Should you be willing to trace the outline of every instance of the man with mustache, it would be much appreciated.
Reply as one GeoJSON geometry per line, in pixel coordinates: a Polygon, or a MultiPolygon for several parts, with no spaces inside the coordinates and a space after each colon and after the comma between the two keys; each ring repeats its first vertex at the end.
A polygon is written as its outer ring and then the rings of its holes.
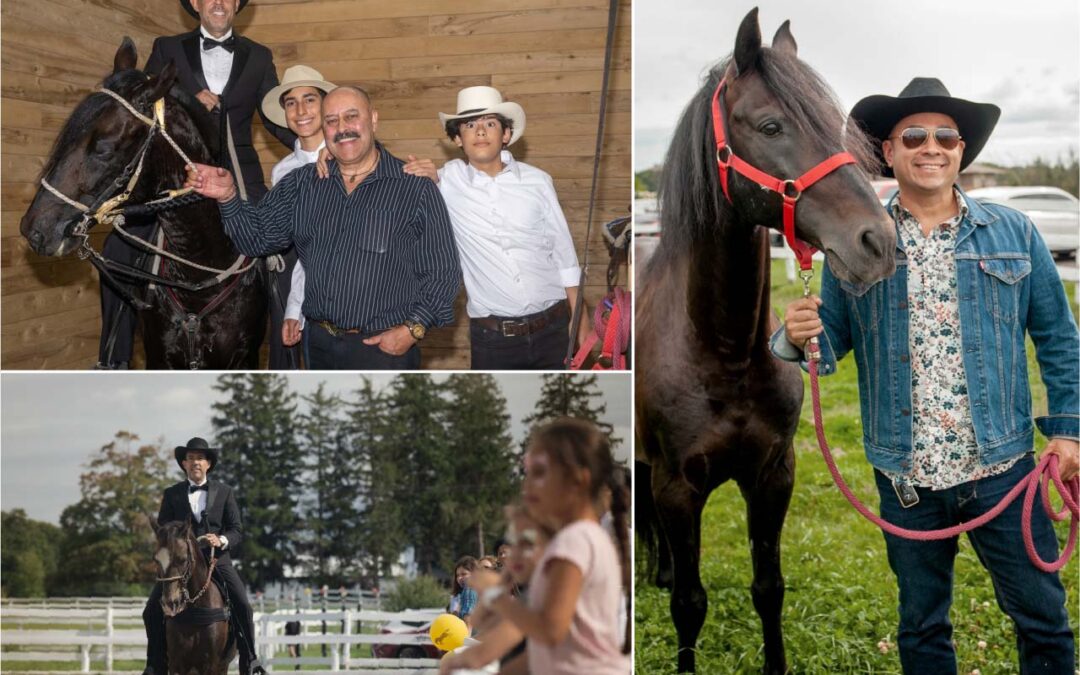
{"type": "MultiPolygon", "coordinates": [[[[850,114],[880,145],[888,176],[895,174],[900,189],[887,206],[897,225],[897,273],[873,285],[838,280],[825,266],[820,296],[797,300],[787,307],[784,325],[772,338],[773,351],[781,358],[797,361],[808,338],[820,336],[823,372],[835,372],[837,359],[854,350],[858,371],[865,452],[874,468],[883,519],[914,531],[946,528],[983,515],[1033,469],[1033,425],[1050,439],[1042,453],[1058,454],[1064,479],[1077,475],[1080,443],[1080,337],[1050,252],[1027,216],[1008,207],[972,200],[956,185],[958,173],[976,159],[1001,115],[997,106],[954,98],[937,78],[914,78],[898,97],[870,96],[858,102],[850,114]],[[1047,394],[1048,414],[1033,419],[1024,336],[1032,338],[1047,394]]],[[[1059,577],[1034,568],[1023,551],[1020,500],[1015,501],[998,517],[967,535],[992,578],[998,603],[1016,627],[1021,673],[1073,673],[1074,643],[1059,577]]],[[[888,557],[899,586],[899,653],[904,673],[957,673],[949,614],[957,540],[913,541],[885,534],[888,557]]],[[[1045,511],[1036,505],[1031,522],[1036,549],[1044,560],[1057,559],[1057,539],[1045,511]]]]}
{"type": "Polygon", "coordinates": [[[304,165],[285,176],[258,206],[238,199],[234,180],[226,170],[196,164],[186,184],[219,202],[226,232],[245,255],[261,255],[293,245],[307,274],[303,312],[308,322],[303,337],[306,363],[313,369],[404,370],[420,368],[419,342],[431,327],[451,323],[461,273],[446,206],[432,181],[403,172],[403,162],[389,153],[375,138],[378,116],[367,93],[358,87],[340,86],[322,100],[323,133],[331,156],[330,180],[318,180],[314,164],[304,165]]]}
{"type": "MultiPolygon", "coordinates": [[[[258,156],[252,144],[252,118],[262,99],[279,82],[269,48],[234,33],[233,24],[237,14],[247,4],[247,0],[180,0],[181,7],[200,22],[200,27],[190,33],[156,38],[144,70],[150,74],[159,73],[170,60],[177,66],[177,83],[201,102],[221,123],[223,147],[219,163],[232,168],[242,179],[247,199],[256,202],[267,192],[258,156]],[[231,131],[236,157],[236,167],[225,146],[226,124],[231,131]]],[[[98,369],[126,369],[131,359],[137,317],[110,286],[102,283],[102,328],[98,369]]],[[[145,260],[146,256],[119,237],[108,236],[103,253],[109,259],[131,265],[145,260]]],[[[260,111],[264,127],[290,149],[297,137],[290,130],[271,121],[260,111]]],[[[277,337],[271,334],[270,368],[288,367],[288,356],[277,337]]],[[[152,237],[153,223],[129,223],[128,230],[147,241],[152,237]]]]}

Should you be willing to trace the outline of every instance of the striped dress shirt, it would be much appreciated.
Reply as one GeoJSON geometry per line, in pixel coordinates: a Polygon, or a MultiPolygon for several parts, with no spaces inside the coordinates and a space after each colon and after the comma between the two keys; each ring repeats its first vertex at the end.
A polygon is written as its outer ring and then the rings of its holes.
{"type": "Polygon", "coordinates": [[[461,272],[447,209],[436,185],[431,180],[403,173],[403,162],[377,144],[380,160],[375,170],[350,194],[346,192],[337,162],[330,162],[330,178],[319,180],[313,164],[297,168],[281,179],[257,206],[235,198],[219,206],[226,231],[241,252],[250,256],[268,255],[294,245],[307,275],[303,312],[310,320],[326,320],[341,328],[357,329],[366,334],[387,330],[410,319],[430,328],[453,321],[453,302],[460,286],[461,272]]]}

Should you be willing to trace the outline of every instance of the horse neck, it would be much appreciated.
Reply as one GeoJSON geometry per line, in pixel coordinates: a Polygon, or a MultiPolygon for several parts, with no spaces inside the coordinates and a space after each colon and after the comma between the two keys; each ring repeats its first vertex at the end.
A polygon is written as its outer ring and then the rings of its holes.
{"type": "MultiPolygon", "coordinates": [[[[238,254],[224,231],[218,206],[213,200],[206,199],[188,206],[161,212],[157,216],[158,222],[165,232],[167,250],[187,260],[217,268],[225,268],[232,264],[238,254]]],[[[153,151],[161,153],[163,158],[155,164],[159,168],[149,182],[155,194],[182,187],[186,178],[184,162],[168,142],[163,138],[158,138],[153,151]]],[[[193,161],[203,163],[211,162],[209,152],[202,141],[180,138],[172,136],[193,161]]],[[[211,274],[182,265],[173,265],[174,275],[184,279],[203,279],[211,274]]]]}
{"type": "Polygon", "coordinates": [[[750,223],[742,222],[731,208],[725,205],[718,226],[707,228],[709,240],[695,242],[689,253],[687,293],[687,308],[698,339],[711,352],[719,356],[721,362],[735,369],[745,368],[755,354],[767,348],[769,333],[769,299],[770,263],[767,244],[767,230],[750,223]]]}
{"type": "MultiPolygon", "coordinates": [[[[209,565],[199,549],[197,541],[191,543],[191,548],[193,555],[192,568],[192,572],[188,581],[188,592],[190,597],[195,597],[202,589],[210,573],[209,565]]],[[[210,606],[210,588],[191,605],[199,607],[206,607],[210,606]]]]}

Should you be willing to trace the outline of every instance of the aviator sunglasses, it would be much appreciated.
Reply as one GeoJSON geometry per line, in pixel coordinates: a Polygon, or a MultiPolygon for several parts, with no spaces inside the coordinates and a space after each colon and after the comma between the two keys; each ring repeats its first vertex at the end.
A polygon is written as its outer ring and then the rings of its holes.
{"type": "MultiPolygon", "coordinates": [[[[899,138],[907,149],[914,150],[926,143],[930,135],[930,130],[924,127],[914,126],[903,129],[898,137],[890,137],[890,141],[899,138]]],[[[955,149],[958,145],[961,137],[958,130],[946,127],[939,127],[933,130],[933,135],[937,144],[946,151],[955,149]]]]}

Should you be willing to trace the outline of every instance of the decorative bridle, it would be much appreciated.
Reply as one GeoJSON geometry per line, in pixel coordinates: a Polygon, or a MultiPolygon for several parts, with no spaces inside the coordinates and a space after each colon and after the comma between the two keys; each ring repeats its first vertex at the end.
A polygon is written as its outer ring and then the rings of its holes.
{"type": "MultiPolygon", "coordinates": [[[[735,154],[727,139],[726,112],[721,104],[726,88],[726,77],[722,77],[714,93],[711,102],[713,129],[716,145],[716,157],[722,190],[728,202],[732,203],[728,186],[728,169],[733,170],[765,189],[778,193],[783,199],[783,230],[785,239],[795,255],[800,267],[800,276],[803,282],[805,296],[810,295],[810,283],[813,277],[812,258],[817,249],[795,237],[795,205],[805,190],[835,170],[847,164],[856,164],[857,160],[849,152],[839,152],[827,158],[796,179],[779,179],[753,166],[735,154]]],[[[812,338],[808,346],[808,356],[815,358],[821,357],[817,338],[812,338]]]]}
{"type": "MultiPolygon", "coordinates": [[[[184,571],[178,575],[157,578],[158,582],[167,582],[180,581],[181,593],[183,603],[181,611],[192,605],[202,597],[208,589],[212,580],[212,575],[217,563],[216,548],[212,546],[206,580],[201,589],[192,597],[188,589],[188,585],[195,562],[196,553],[192,548],[190,537],[185,537],[185,542],[188,554],[184,571]]],[[[207,539],[205,535],[196,538],[197,542],[207,539]]]]}
{"type": "Polygon", "coordinates": [[[124,229],[125,217],[133,213],[151,214],[197,202],[204,198],[190,188],[182,188],[165,191],[163,197],[137,205],[125,206],[141,176],[144,162],[155,136],[159,134],[164,138],[184,162],[185,167],[192,165],[192,161],[165,129],[165,98],[157,99],[153,105],[153,118],[145,116],[120,94],[101,86],[95,91],[112,97],[137,119],[147,125],[148,131],[140,150],[111,184],[96,198],[91,206],[87,206],[65,195],[42,177],[40,183],[47,191],[82,213],[82,219],[66,233],[81,240],[77,253],[80,259],[90,258],[98,268],[116,269],[115,265],[108,261],[89,244],[89,230],[98,224],[111,225],[116,232],[137,246],[186,266],[216,275],[200,283],[192,284],[137,270],[121,269],[120,271],[157,283],[197,291],[218,284],[231,277],[244,273],[255,264],[257,260],[240,255],[229,268],[219,269],[202,265],[172,253],[124,229]]]}

